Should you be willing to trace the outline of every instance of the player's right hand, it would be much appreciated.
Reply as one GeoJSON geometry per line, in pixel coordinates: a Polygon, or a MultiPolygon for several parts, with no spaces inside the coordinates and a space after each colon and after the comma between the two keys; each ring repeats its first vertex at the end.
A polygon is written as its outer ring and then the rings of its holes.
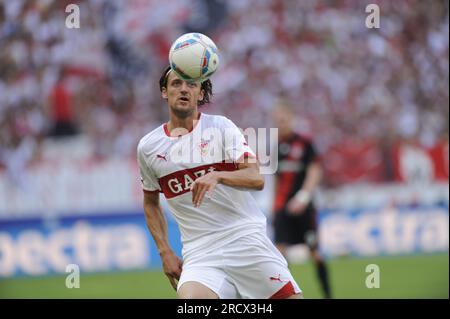
{"type": "Polygon", "coordinates": [[[303,203],[296,198],[295,197],[290,200],[289,201],[287,205],[287,210],[290,215],[300,215],[305,211],[306,205],[307,204],[303,203]]]}
{"type": "Polygon", "coordinates": [[[182,260],[171,251],[170,251],[160,256],[161,257],[163,266],[163,270],[165,274],[168,278],[172,286],[176,291],[177,289],[177,284],[181,274],[182,268],[182,260]]]}
{"type": "Polygon", "coordinates": [[[193,203],[195,207],[199,207],[205,195],[210,198],[211,197],[215,187],[218,183],[218,177],[217,172],[210,172],[201,177],[197,178],[194,183],[191,184],[192,198],[193,203]]]}

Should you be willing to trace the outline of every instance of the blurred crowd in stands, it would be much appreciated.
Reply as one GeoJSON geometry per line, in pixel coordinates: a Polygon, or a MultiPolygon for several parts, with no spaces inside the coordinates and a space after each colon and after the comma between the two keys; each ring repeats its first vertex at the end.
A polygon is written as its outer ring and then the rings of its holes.
{"type": "MultiPolygon", "coordinates": [[[[0,1],[0,168],[19,166],[39,160],[41,146],[46,140],[80,136],[85,137],[94,145],[92,156],[99,159],[114,156],[134,158],[137,141],[144,135],[167,119],[167,106],[160,96],[158,85],[160,73],[168,63],[168,51],[172,41],[185,32],[202,32],[211,37],[219,47],[221,62],[218,72],[212,78],[214,89],[213,103],[202,108],[202,112],[222,114],[232,119],[241,127],[271,127],[272,110],[280,98],[289,101],[295,108],[298,118],[298,130],[312,137],[328,165],[340,165],[336,149],[349,149],[373,145],[377,152],[375,160],[383,171],[368,181],[391,180],[393,176],[385,156],[389,147],[399,141],[407,141],[430,147],[441,141],[448,141],[449,81],[449,6],[448,1],[391,0],[373,1],[380,6],[380,29],[366,27],[366,1],[348,0],[325,1],[255,0],[167,0],[94,0],[88,1],[24,0],[0,1]],[[70,3],[76,3],[80,9],[80,28],[67,28],[65,7],[70,3]]],[[[357,167],[360,157],[348,165],[357,167]]]]}

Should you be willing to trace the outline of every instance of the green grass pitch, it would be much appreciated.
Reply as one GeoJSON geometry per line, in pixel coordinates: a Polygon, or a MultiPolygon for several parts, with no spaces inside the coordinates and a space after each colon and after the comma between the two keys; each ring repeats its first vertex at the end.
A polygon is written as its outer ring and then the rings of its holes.
{"type": "MultiPolygon", "coordinates": [[[[395,257],[351,258],[343,258],[329,259],[328,264],[333,293],[335,298],[449,298],[449,254],[395,257]],[[365,284],[368,275],[365,271],[367,264],[378,264],[380,271],[380,287],[369,289],[365,284]]],[[[107,273],[81,274],[80,289],[68,289],[65,285],[66,275],[59,275],[34,278],[25,277],[14,279],[0,279],[0,298],[153,298],[158,299],[175,298],[176,296],[167,279],[160,270],[148,271],[118,272],[107,273]]],[[[304,292],[305,298],[322,298],[312,261],[297,265],[290,265],[290,269],[304,292]]]]}

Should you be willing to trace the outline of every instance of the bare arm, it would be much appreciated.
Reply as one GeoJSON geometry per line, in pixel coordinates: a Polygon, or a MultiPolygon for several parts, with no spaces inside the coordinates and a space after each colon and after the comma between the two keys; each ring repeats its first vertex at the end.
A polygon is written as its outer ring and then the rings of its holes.
{"type": "Polygon", "coordinates": [[[260,174],[259,169],[258,163],[250,163],[246,160],[245,162],[238,164],[238,170],[234,171],[225,171],[215,172],[216,176],[217,174],[218,183],[233,187],[237,187],[255,190],[262,190],[264,187],[264,177],[260,174]]]}
{"type": "Polygon", "coordinates": [[[322,178],[322,169],[319,163],[313,162],[308,166],[306,174],[305,180],[301,189],[297,193],[289,202],[287,206],[288,211],[292,214],[301,214],[308,205],[311,199],[312,195],[320,183],[322,178]]]}
{"type": "Polygon", "coordinates": [[[161,257],[163,265],[163,269],[173,288],[176,290],[177,282],[181,274],[182,264],[181,260],[177,257],[169,245],[168,238],[167,223],[159,202],[159,193],[155,192],[144,192],[144,209],[147,226],[155,242],[161,257]]]}
{"type": "Polygon", "coordinates": [[[203,198],[207,191],[211,195],[216,185],[220,183],[229,186],[242,188],[246,189],[261,190],[264,188],[264,178],[259,171],[259,165],[255,159],[251,160],[242,158],[238,162],[238,170],[234,171],[221,171],[208,173],[195,181],[192,185],[192,195],[194,206],[198,207],[203,199],[203,198]]]}
{"type": "Polygon", "coordinates": [[[315,191],[317,187],[320,183],[322,178],[322,169],[319,163],[315,162],[311,163],[307,169],[306,178],[303,186],[301,190],[311,193],[315,191]]]}

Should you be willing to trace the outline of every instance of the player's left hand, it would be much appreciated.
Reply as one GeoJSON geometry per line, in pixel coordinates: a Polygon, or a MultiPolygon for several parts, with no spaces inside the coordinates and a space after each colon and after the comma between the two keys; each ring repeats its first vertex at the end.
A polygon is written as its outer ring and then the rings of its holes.
{"type": "Polygon", "coordinates": [[[218,177],[215,172],[211,172],[195,180],[195,181],[191,186],[192,196],[192,200],[195,207],[199,207],[206,193],[208,193],[207,197],[211,197],[214,189],[218,182],[218,177]]]}
{"type": "Polygon", "coordinates": [[[287,210],[289,214],[294,215],[299,215],[303,213],[304,212],[307,205],[296,198],[294,197],[288,202],[287,206],[287,210]]]}

